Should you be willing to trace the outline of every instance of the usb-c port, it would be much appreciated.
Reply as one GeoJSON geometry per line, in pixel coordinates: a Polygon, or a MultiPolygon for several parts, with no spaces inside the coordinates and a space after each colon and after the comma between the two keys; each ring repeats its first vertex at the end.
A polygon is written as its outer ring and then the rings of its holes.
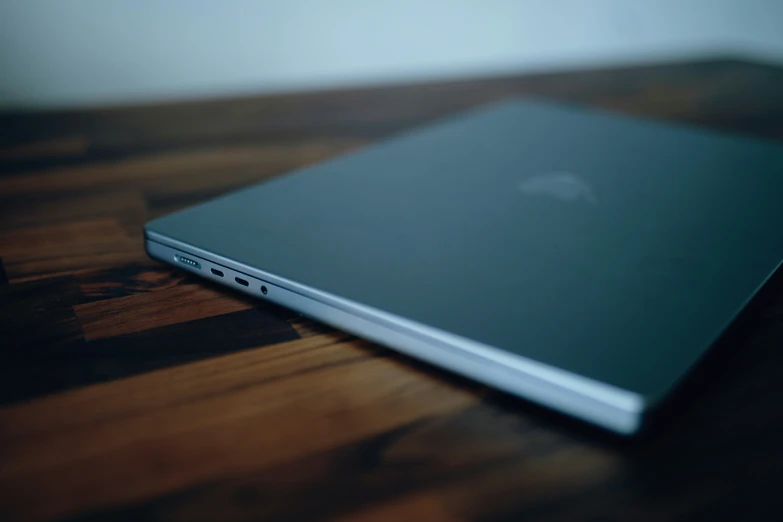
{"type": "Polygon", "coordinates": [[[217,276],[222,277],[224,276],[224,273],[221,271],[214,268],[211,268],[211,273],[217,276]]]}
{"type": "Polygon", "coordinates": [[[249,287],[249,282],[241,278],[237,277],[235,277],[235,281],[240,284],[247,287],[248,285],[249,287]]]}

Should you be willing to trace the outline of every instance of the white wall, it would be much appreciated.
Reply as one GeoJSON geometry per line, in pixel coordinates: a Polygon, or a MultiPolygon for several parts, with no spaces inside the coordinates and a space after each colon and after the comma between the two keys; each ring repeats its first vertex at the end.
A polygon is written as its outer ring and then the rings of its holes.
{"type": "Polygon", "coordinates": [[[771,0],[308,0],[2,0],[0,7],[0,107],[50,107],[98,105],[244,93],[480,75],[500,72],[555,69],[660,59],[729,50],[761,54],[765,58],[783,62],[783,0],[771,0]]]}

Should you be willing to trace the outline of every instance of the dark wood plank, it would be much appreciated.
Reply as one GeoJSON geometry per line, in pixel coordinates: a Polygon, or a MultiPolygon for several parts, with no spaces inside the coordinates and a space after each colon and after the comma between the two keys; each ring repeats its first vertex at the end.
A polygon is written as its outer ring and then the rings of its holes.
{"type": "Polygon", "coordinates": [[[82,295],[78,285],[72,277],[67,276],[18,284],[0,286],[0,337],[3,341],[0,345],[0,351],[4,358],[26,357],[38,350],[45,350],[50,346],[69,343],[73,340],[82,338],[81,329],[71,306],[82,301],[82,295]]]}
{"type": "Polygon", "coordinates": [[[53,223],[37,226],[29,226],[0,230],[0,255],[4,260],[5,270],[10,281],[21,281],[68,273],[93,267],[100,267],[147,259],[141,240],[141,230],[136,230],[133,235],[128,234],[118,219],[114,217],[53,223]]]}
{"type": "Polygon", "coordinates": [[[227,314],[252,308],[253,304],[244,299],[239,299],[219,289],[197,284],[174,286],[151,293],[141,293],[112,299],[107,302],[101,301],[76,305],[74,310],[87,340],[91,340],[113,337],[215,316],[227,314]]]}
{"type": "MultiPolygon", "coordinates": [[[[243,510],[233,513],[233,520],[259,520],[322,519],[360,513],[376,505],[395,505],[394,499],[413,497],[400,511],[401,519],[409,519],[412,512],[449,511],[438,499],[439,494],[431,489],[457,483],[493,469],[497,464],[560,458],[558,454],[563,448],[552,444],[532,425],[517,417],[477,403],[452,414],[437,414],[378,434],[261,471],[243,474],[224,482],[218,487],[204,485],[130,508],[93,513],[82,520],[140,520],[152,518],[158,513],[191,519],[202,509],[214,510],[216,506],[231,511],[237,490],[242,492],[243,510]],[[531,438],[527,445],[516,444],[520,432],[531,438]],[[481,444],[488,437],[496,439],[495,445],[481,444]],[[422,497],[432,500],[422,502],[422,497]]],[[[596,475],[587,466],[581,466],[582,475],[591,481],[596,475]]],[[[453,519],[441,514],[442,519],[453,519]]]]}
{"type": "Polygon", "coordinates": [[[196,278],[184,272],[166,268],[151,260],[103,269],[81,271],[73,275],[79,285],[85,302],[92,302],[129,296],[171,288],[183,282],[197,282],[196,278]]]}
{"type": "Polygon", "coordinates": [[[88,187],[83,190],[47,192],[25,192],[23,197],[16,195],[4,195],[0,191],[0,230],[11,230],[56,224],[67,222],[96,220],[119,217],[137,213],[139,222],[146,217],[147,212],[145,199],[141,190],[133,189],[110,189],[103,190],[96,187],[88,187]]]}
{"type": "Polygon", "coordinates": [[[251,350],[186,367],[173,368],[74,392],[0,411],[0,426],[4,426],[0,446],[0,502],[10,514],[41,518],[73,512],[93,506],[132,501],[222,477],[279,464],[339,444],[349,443],[431,414],[455,411],[476,401],[475,397],[387,358],[377,358],[351,341],[344,343],[332,338],[314,337],[261,350],[251,350]]]}
{"type": "Polygon", "coordinates": [[[447,520],[462,521],[537,520],[770,520],[783,509],[777,489],[783,481],[783,379],[783,276],[777,277],[660,414],[651,432],[627,442],[522,401],[484,388],[269,305],[262,304],[150,261],[143,251],[141,228],[148,219],[371,143],[454,112],[509,96],[539,96],[783,141],[783,68],[730,59],[624,68],[140,106],[0,115],[0,520],[447,520]]]}
{"type": "Polygon", "coordinates": [[[196,285],[193,280],[171,277],[170,270],[164,268],[162,277],[141,272],[139,285],[126,284],[124,288],[110,287],[115,294],[129,294],[95,300],[95,284],[85,285],[81,281],[97,279],[95,272],[26,282],[0,287],[0,337],[3,341],[0,351],[0,403],[21,400],[141,373],[159,368],[299,338],[297,330],[289,321],[295,315],[279,308],[253,302],[237,294],[222,292],[211,286],[196,285]]]}
{"type": "Polygon", "coordinates": [[[2,259],[1,257],[0,259],[0,286],[8,284],[8,279],[2,259]]]}

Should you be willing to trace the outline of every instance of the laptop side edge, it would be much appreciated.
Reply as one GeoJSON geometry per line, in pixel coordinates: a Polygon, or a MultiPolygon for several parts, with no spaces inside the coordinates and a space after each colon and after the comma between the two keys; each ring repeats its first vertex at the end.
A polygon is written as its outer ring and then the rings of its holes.
{"type": "Polygon", "coordinates": [[[561,412],[625,435],[634,434],[642,427],[644,417],[651,406],[649,400],[641,395],[587,378],[373,308],[335,296],[202,249],[145,229],[145,246],[149,257],[261,299],[267,300],[334,327],[391,348],[397,351],[561,412]],[[192,260],[196,264],[186,264],[182,258],[192,260]],[[212,268],[223,275],[214,274],[212,268]]]}

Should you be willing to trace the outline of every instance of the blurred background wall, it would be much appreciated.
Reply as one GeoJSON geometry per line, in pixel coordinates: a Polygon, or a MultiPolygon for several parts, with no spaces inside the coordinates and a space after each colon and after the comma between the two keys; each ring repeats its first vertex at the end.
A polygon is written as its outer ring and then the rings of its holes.
{"type": "Polygon", "coordinates": [[[562,69],[655,61],[727,53],[783,62],[783,1],[779,0],[383,0],[3,0],[0,4],[0,109],[105,105],[288,90],[296,90],[562,69]]]}

